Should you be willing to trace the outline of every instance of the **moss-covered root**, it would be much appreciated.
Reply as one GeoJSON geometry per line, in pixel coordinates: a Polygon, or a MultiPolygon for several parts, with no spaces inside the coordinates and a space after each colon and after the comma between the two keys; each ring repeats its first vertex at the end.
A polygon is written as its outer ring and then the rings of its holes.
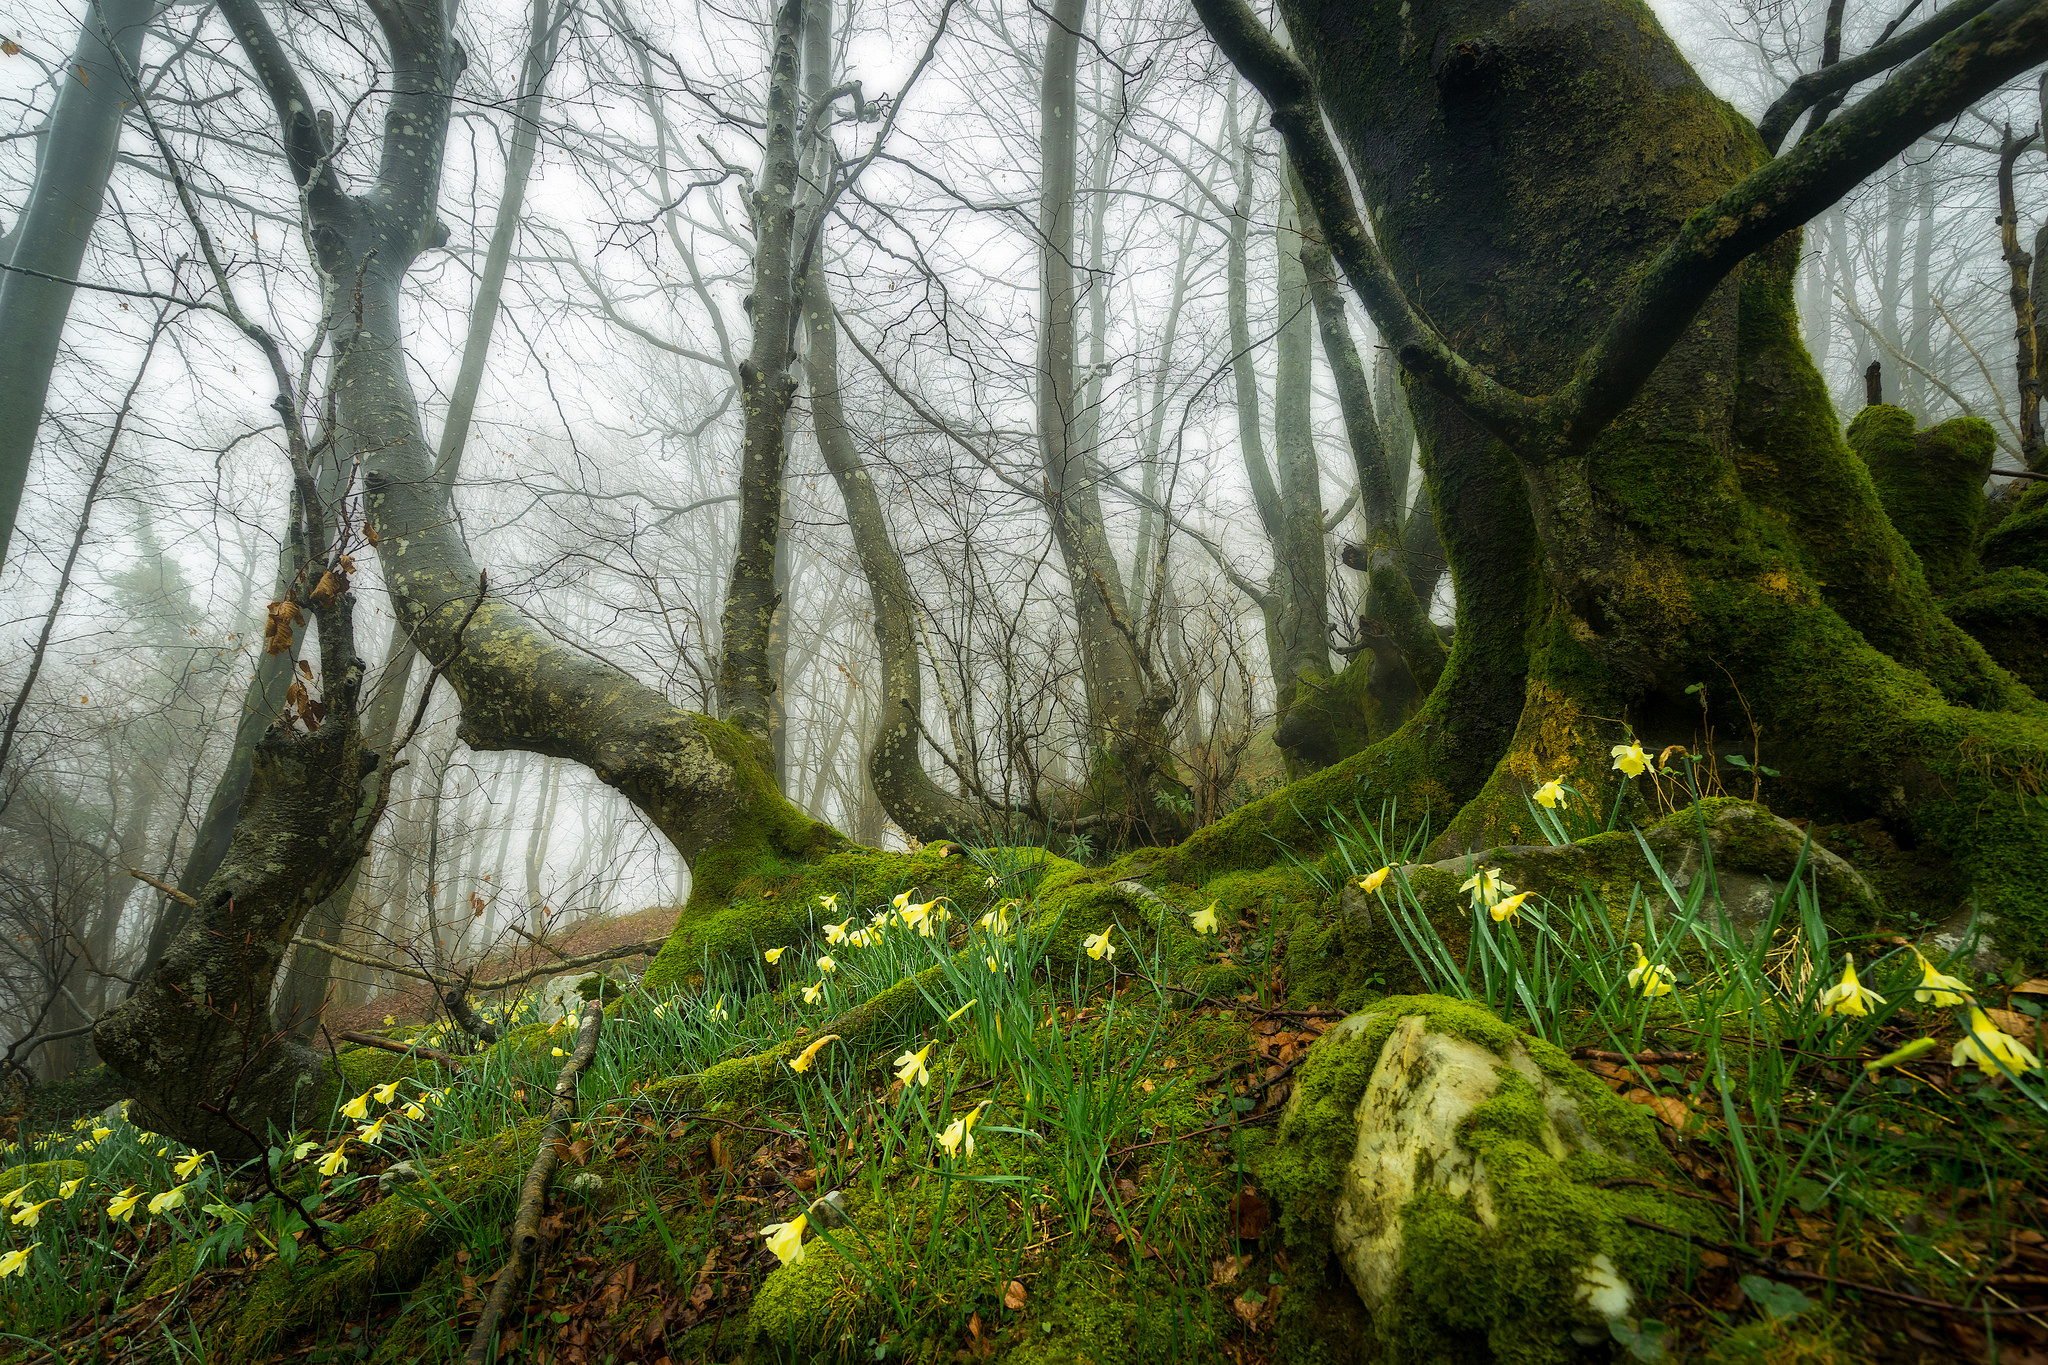
{"type": "Polygon", "coordinates": [[[1717,1232],[1704,1213],[1655,1187],[1678,1180],[1646,1110],[1625,1103],[1575,1066],[1555,1047],[1522,1034],[1478,1007],[1435,996],[1390,998],[1332,1028],[1311,1052],[1261,1172],[1294,1257],[1347,1279],[1365,1306],[1380,1357],[1397,1362],[1488,1360],[1535,1365],[1579,1359],[1572,1333],[1638,1312],[1687,1267],[1689,1241],[1641,1229],[1626,1216],[1706,1236],[1717,1232]],[[1657,1182],[1609,1187],[1650,1174],[1657,1182]]]}
{"type": "Polygon", "coordinates": [[[1977,537],[1985,506],[1983,486],[1992,464],[1996,438],[1988,423],[1973,417],[1959,417],[1915,433],[1913,415],[1896,406],[1867,406],[1850,424],[1847,441],[1868,467],[1886,515],[1920,559],[1929,587],[1939,596],[1949,596],[1977,573],[1977,537]]]}
{"type": "Polygon", "coordinates": [[[1944,600],[1943,607],[1948,617],[1979,642],[1990,656],[2043,700],[2048,702],[2048,574],[2036,569],[2007,566],[1979,576],[1963,591],[1944,600]]]}

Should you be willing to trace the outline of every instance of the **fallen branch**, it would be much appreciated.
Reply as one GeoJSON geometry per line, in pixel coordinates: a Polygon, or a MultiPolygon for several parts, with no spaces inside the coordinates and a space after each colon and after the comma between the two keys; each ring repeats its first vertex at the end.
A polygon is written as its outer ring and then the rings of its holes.
{"type": "MultiPolygon", "coordinates": [[[[668,940],[662,937],[616,947],[495,978],[467,983],[467,989],[476,992],[490,992],[524,984],[541,977],[556,974],[565,968],[579,968],[625,957],[656,955],[668,940]]],[[[293,945],[312,947],[339,959],[428,983],[445,992],[465,986],[463,979],[380,959],[319,940],[295,937],[293,945]]]]}
{"type": "Polygon", "coordinates": [[[1687,1063],[1699,1061],[1702,1055],[1691,1052],[1654,1051],[1648,1050],[1637,1053],[1627,1053],[1604,1050],[1588,1046],[1573,1049],[1570,1055],[1575,1060],[1590,1059],[1625,1064],[1687,1063]]]}
{"type": "Polygon", "coordinates": [[[515,1287],[530,1273],[541,1238],[539,1225],[548,1187],[560,1164],[559,1144],[575,1111],[578,1077],[596,1053],[603,1017],[602,1003],[593,1001],[584,1005],[576,1049],[563,1067],[555,1087],[547,1125],[540,1138],[540,1151],[521,1185],[520,1201],[511,1233],[512,1257],[498,1273],[489,1301],[473,1333],[464,1357],[465,1365],[485,1365],[497,1327],[515,1287]]]}
{"type": "Polygon", "coordinates": [[[356,1032],[344,1032],[338,1036],[343,1040],[363,1046],[389,1051],[405,1056],[419,1056],[451,1066],[465,1065],[463,1059],[418,1043],[408,1045],[369,1034],[356,1032]]]}

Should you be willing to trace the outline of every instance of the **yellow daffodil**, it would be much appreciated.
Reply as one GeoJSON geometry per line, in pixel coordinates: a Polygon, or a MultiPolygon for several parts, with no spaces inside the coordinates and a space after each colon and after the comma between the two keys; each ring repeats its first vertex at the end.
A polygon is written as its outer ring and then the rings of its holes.
{"type": "Polygon", "coordinates": [[[1866,1071],[1873,1073],[1911,1061],[1933,1050],[1937,1045],[1936,1039],[1929,1037],[1921,1037],[1910,1042],[1892,1052],[1865,1064],[1866,1071]]]}
{"type": "Polygon", "coordinates": [[[1378,891],[1385,882],[1392,871],[1391,866],[1383,866],[1370,874],[1354,879],[1354,884],[1362,891],[1369,893],[1378,891]]]}
{"type": "Polygon", "coordinates": [[[989,1102],[984,1101],[962,1117],[954,1120],[944,1129],[937,1141],[950,1157],[971,1157],[976,1149],[971,1130],[989,1102]]]}
{"type": "Polygon", "coordinates": [[[833,957],[827,955],[817,959],[816,966],[822,975],[829,975],[836,971],[837,965],[833,957]]]}
{"type": "Polygon", "coordinates": [[[112,1135],[114,1130],[103,1126],[94,1128],[91,1135],[93,1139],[96,1143],[104,1140],[112,1135]]]}
{"type": "Polygon", "coordinates": [[[426,1109],[415,1101],[407,1104],[402,1111],[405,1117],[411,1121],[418,1122],[426,1116],[426,1109]]]}
{"type": "Polygon", "coordinates": [[[729,1018],[723,1004],[722,994],[714,1003],[712,1007],[707,1013],[707,1018],[716,1022],[724,1022],[729,1018]]]}
{"type": "Polygon", "coordinates": [[[1533,794],[1533,800],[1547,809],[1555,809],[1566,804],[1567,795],[1561,777],[1552,779],[1541,785],[1533,794]]]}
{"type": "Polygon", "coordinates": [[[974,997],[964,1004],[949,1015],[946,1021],[949,1025],[957,1021],[978,1003],[978,997],[974,997]]]}
{"type": "Polygon", "coordinates": [[[994,956],[989,956],[985,959],[988,970],[993,973],[1000,971],[1000,966],[997,960],[994,956]]]}
{"type": "Polygon", "coordinates": [[[389,1121],[389,1114],[380,1117],[372,1123],[364,1125],[358,1129],[355,1135],[356,1139],[368,1145],[381,1145],[385,1124],[389,1121]]]}
{"type": "Polygon", "coordinates": [[[1459,887],[1461,892],[1471,892],[1473,909],[1488,909],[1505,897],[1514,893],[1516,888],[1504,881],[1498,870],[1490,867],[1481,867],[1459,887]]]}
{"type": "Polygon", "coordinates": [[[40,1245],[39,1241],[21,1249],[0,1254],[0,1280],[24,1271],[32,1252],[40,1245]]]}
{"type": "Polygon", "coordinates": [[[108,1215],[126,1222],[131,1220],[137,1204],[143,1197],[142,1191],[131,1185],[109,1200],[106,1210],[108,1215]]]}
{"type": "Polygon", "coordinates": [[[181,1180],[189,1180],[204,1163],[207,1153],[193,1152],[173,1166],[174,1174],[181,1180]]]}
{"type": "Polygon", "coordinates": [[[781,1264],[786,1266],[800,1262],[805,1254],[802,1235],[807,1225],[807,1216],[801,1214],[789,1222],[769,1225],[761,1229],[761,1234],[767,1241],[768,1248],[778,1259],[781,1264]]]}
{"type": "Polygon", "coordinates": [[[826,1034],[811,1043],[794,1059],[787,1063],[793,1072],[802,1073],[810,1069],[818,1053],[826,1044],[839,1038],[837,1034],[826,1034]]]}
{"type": "Polygon", "coordinates": [[[292,1149],[292,1160],[303,1160],[313,1151],[318,1150],[320,1144],[310,1139],[299,1143],[292,1149]]]}
{"type": "Polygon", "coordinates": [[[838,923],[824,926],[825,937],[828,945],[835,945],[848,939],[848,926],[853,922],[849,919],[838,923]]]}
{"type": "Polygon", "coordinates": [[[1518,921],[1521,907],[1531,893],[1523,891],[1501,899],[1489,907],[1489,914],[1497,924],[1511,919],[1518,921]]]}
{"type": "Polygon", "coordinates": [[[1959,1007],[1968,1003],[1972,992],[1965,982],[1940,972],[1915,948],[1914,953],[1922,972],[1922,977],[1914,993],[1914,999],[1920,1003],[1946,1007],[1959,1007]]]}
{"type": "Polygon", "coordinates": [[[896,911],[900,912],[910,905],[910,891],[907,889],[893,898],[892,905],[896,911]]]}
{"type": "Polygon", "coordinates": [[[929,1083],[929,1074],[926,1067],[926,1060],[933,1044],[928,1044],[921,1050],[913,1054],[907,1050],[895,1060],[897,1078],[904,1085],[924,1085],[929,1083]]]}
{"type": "Polygon", "coordinates": [[[1014,902],[1004,901],[988,912],[981,916],[978,922],[979,926],[990,932],[1000,934],[1008,931],[1010,924],[1010,910],[1014,902]]]}
{"type": "Polygon", "coordinates": [[[2013,1072],[2029,1071],[2039,1067],[2041,1062],[2030,1049],[1994,1024],[1979,1007],[1972,1006],[1969,1011],[1970,1031],[1956,1044],[1951,1057],[1952,1068],[1974,1063],[1986,1077],[2004,1074],[1999,1064],[2013,1072]]]}
{"type": "Polygon", "coordinates": [[[185,1185],[180,1185],[151,1197],[147,1205],[148,1211],[153,1217],[168,1210],[182,1207],[185,1202],[185,1185]]]}
{"type": "Polygon", "coordinates": [[[808,1005],[815,1005],[822,996],[824,988],[823,981],[805,987],[802,992],[804,1003],[808,1005]]]}
{"type": "Polygon", "coordinates": [[[1628,777],[1640,776],[1648,767],[1650,760],[1638,742],[1632,740],[1629,744],[1618,744],[1611,747],[1610,755],[1613,759],[1612,768],[1621,771],[1628,777]]]}
{"type": "Polygon", "coordinates": [[[27,1190],[26,1184],[21,1184],[0,1195],[0,1210],[5,1210],[11,1208],[26,1196],[27,1190]]]}
{"type": "Polygon", "coordinates": [[[567,1055],[563,1049],[559,1047],[555,1047],[551,1049],[551,1055],[556,1058],[561,1058],[567,1055]]]}
{"type": "Polygon", "coordinates": [[[930,930],[929,914],[930,910],[929,902],[903,907],[898,912],[898,918],[905,924],[918,929],[920,933],[929,936],[930,930]]]}
{"type": "Polygon", "coordinates": [[[60,1198],[69,1200],[85,1182],[85,1177],[79,1177],[60,1184],[58,1193],[60,1198]]]}
{"type": "Polygon", "coordinates": [[[1095,960],[1113,959],[1116,949],[1110,938],[1113,926],[1109,926],[1099,933],[1085,938],[1083,946],[1088,955],[1095,960]]]}
{"type": "Polygon", "coordinates": [[[786,951],[786,947],[779,947],[769,950],[765,950],[763,954],[764,960],[770,965],[776,965],[786,951]]]}
{"type": "Polygon", "coordinates": [[[338,1145],[323,1158],[318,1168],[324,1177],[332,1177],[346,1170],[349,1164],[345,1154],[346,1138],[338,1145]]]}
{"type": "Polygon", "coordinates": [[[1217,902],[1212,901],[1208,907],[1201,911],[1193,914],[1190,921],[1191,927],[1198,935],[1209,936],[1220,932],[1217,910],[1217,902]]]}
{"type": "Polygon", "coordinates": [[[13,1225],[33,1227],[38,1224],[41,1210],[48,1205],[59,1201],[54,1198],[23,1205],[9,1220],[13,1225]]]}
{"type": "Polygon", "coordinates": [[[384,1026],[389,1027],[394,1027],[397,1023],[395,1016],[387,1014],[384,1019],[384,1026]]]}
{"type": "Polygon", "coordinates": [[[838,893],[822,893],[817,898],[818,904],[823,911],[827,913],[835,912],[838,904],[838,893]]]}
{"type": "Polygon", "coordinates": [[[1651,964],[1646,958],[1639,944],[1634,944],[1637,960],[1636,964],[1626,976],[1631,989],[1638,992],[1645,999],[1657,998],[1670,993],[1675,989],[1675,974],[1670,967],[1662,964],[1651,964]]]}
{"type": "Polygon", "coordinates": [[[1853,966],[1853,956],[1845,955],[1843,974],[1838,983],[1822,992],[1818,1002],[1823,1015],[1841,1014],[1857,1017],[1866,1017],[1871,1006],[1882,1004],[1882,998],[1877,992],[1861,985],[1853,966]]]}
{"type": "Polygon", "coordinates": [[[367,1108],[371,1097],[369,1092],[365,1092],[342,1106],[340,1111],[343,1116],[353,1120],[361,1121],[367,1118],[367,1108]]]}

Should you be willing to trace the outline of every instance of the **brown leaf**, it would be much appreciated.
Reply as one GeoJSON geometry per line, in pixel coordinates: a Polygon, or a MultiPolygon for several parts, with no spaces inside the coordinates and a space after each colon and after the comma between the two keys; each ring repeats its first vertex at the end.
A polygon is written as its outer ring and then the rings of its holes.
{"type": "Polygon", "coordinates": [[[1270,1222],[1270,1211],[1265,1201],[1255,1189],[1246,1187],[1233,1199],[1227,1209],[1233,1236],[1241,1240],[1253,1240],[1263,1235],[1270,1222]]]}
{"type": "Polygon", "coordinates": [[[265,649],[267,655],[273,656],[290,651],[293,645],[294,627],[304,621],[304,612],[294,600],[286,599],[269,603],[265,632],[265,649]]]}
{"type": "Polygon", "coordinates": [[[2037,1025],[2033,1019],[2017,1011],[1997,1008],[1986,1008],[1984,1012],[1991,1021],[2007,1034],[2032,1047],[2036,1041],[2037,1025]]]}
{"type": "Polygon", "coordinates": [[[1021,1281],[1013,1279],[1006,1284],[1003,1297],[1004,1307],[1012,1311],[1022,1310],[1027,1300],[1027,1290],[1021,1281]]]}
{"type": "Polygon", "coordinates": [[[368,544],[374,548],[380,544],[380,537],[374,525],[365,521],[363,528],[363,535],[368,544]]]}
{"type": "Polygon", "coordinates": [[[1254,1330],[1258,1329],[1262,1313],[1267,1309],[1269,1301],[1265,1296],[1252,1289],[1247,1289],[1233,1300],[1232,1309],[1248,1328],[1254,1330]]]}
{"type": "Polygon", "coordinates": [[[592,1139],[585,1137],[568,1146],[567,1152],[569,1157],[577,1167],[588,1166],[589,1156],[594,1144],[592,1139]]]}
{"type": "Polygon", "coordinates": [[[1210,1283],[1211,1287],[1227,1285],[1233,1283],[1247,1258],[1233,1255],[1220,1258],[1212,1262],[1210,1283]]]}
{"type": "Polygon", "coordinates": [[[22,51],[21,47],[11,39],[0,40],[0,52],[10,57],[17,55],[22,51]]]}
{"type": "Polygon", "coordinates": [[[734,1169],[732,1156],[723,1140],[722,1134],[714,1134],[710,1141],[710,1153],[713,1164],[719,1169],[729,1173],[734,1169]]]}
{"type": "Polygon", "coordinates": [[[324,572],[310,595],[314,603],[324,608],[330,605],[348,590],[349,583],[347,577],[332,570],[324,572]]]}

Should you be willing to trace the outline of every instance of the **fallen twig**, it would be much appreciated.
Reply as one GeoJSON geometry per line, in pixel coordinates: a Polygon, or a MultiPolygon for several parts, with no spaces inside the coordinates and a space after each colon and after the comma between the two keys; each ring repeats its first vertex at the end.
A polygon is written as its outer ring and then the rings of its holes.
{"type": "Polygon", "coordinates": [[[128,870],[132,877],[142,881],[179,902],[189,906],[196,906],[197,902],[195,898],[151,875],[131,866],[128,870]]]}
{"type": "Polygon", "coordinates": [[[1701,1060],[1701,1054],[1691,1052],[1645,1051],[1637,1053],[1618,1052],[1590,1047],[1574,1048],[1570,1055],[1575,1060],[1591,1059],[1626,1064],[1686,1063],[1701,1060]]]}
{"type": "Polygon", "coordinates": [[[338,1036],[343,1040],[363,1046],[385,1050],[405,1056],[419,1056],[451,1066],[460,1066],[466,1064],[463,1059],[418,1043],[408,1045],[370,1034],[355,1032],[344,1032],[338,1036]]]}
{"type": "Polygon", "coordinates": [[[576,1049],[565,1063],[554,1088],[547,1126],[541,1135],[539,1152],[523,1182],[511,1236],[512,1257],[499,1271],[488,1302],[470,1340],[465,1356],[465,1365],[485,1365],[497,1325],[510,1301],[515,1286],[523,1281],[531,1269],[541,1239],[539,1225],[547,1191],[561,1159],[557,1146],[576,1110],[578,1076],[595,1056],[604,1015],[601,1003],[593,1001],[583,1007],[576,1049]]]}

